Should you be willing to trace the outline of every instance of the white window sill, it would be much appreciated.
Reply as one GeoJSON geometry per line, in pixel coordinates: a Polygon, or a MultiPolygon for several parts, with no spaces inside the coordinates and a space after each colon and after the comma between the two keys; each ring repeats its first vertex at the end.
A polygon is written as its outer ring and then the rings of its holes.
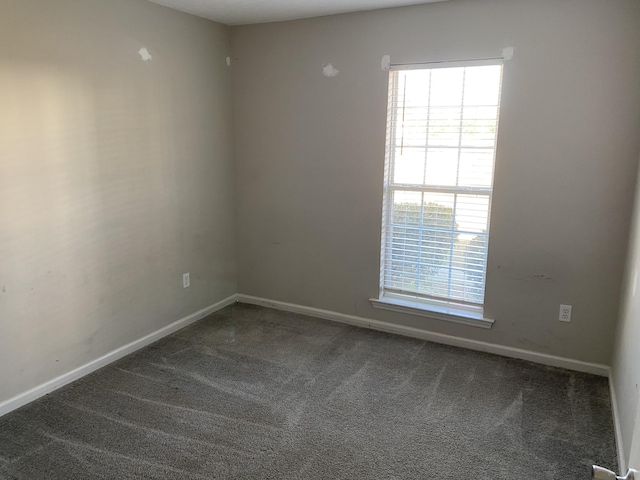
{"type": "Polygon", "coordinates": [[[395,298],[382,297],[379,299],[369,299],[374,308],[430,318],[482,328],[489,329],[493,326],[495,320],[485,318],[480,307],[475,311],[470,311],[463,306],[456,308],[455,304],[448,304],[442,301],[443,305],[433,305],[425,303],[395,298]]]}

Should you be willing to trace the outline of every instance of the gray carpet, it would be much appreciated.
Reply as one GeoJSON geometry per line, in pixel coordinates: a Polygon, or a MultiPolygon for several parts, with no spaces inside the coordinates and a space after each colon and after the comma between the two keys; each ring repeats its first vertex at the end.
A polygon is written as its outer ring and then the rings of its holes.
{"type": "Polygon", "coordinates": [[[237,305],[225,309],[184,330],[0,419],[0,479],[375,479],[570,480],[589,479],[589,466],[594,463],[616,469],[614,438],[607,379],[464,350],[252,306],[237,305]]]}

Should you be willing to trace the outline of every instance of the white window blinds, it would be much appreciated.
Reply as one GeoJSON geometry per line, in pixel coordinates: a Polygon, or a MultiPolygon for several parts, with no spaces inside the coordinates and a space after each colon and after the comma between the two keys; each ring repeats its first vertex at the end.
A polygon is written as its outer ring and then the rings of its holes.
{"type": "Polygon", "coordinates": [[[381,282],[382,294],[391,293],[476,305],[483,305],[490,214],[502,71],[502,64],[481,64],[465,63],[431,65],[427,68],[392,70],[390,74],[382,245],[381,282]]]}

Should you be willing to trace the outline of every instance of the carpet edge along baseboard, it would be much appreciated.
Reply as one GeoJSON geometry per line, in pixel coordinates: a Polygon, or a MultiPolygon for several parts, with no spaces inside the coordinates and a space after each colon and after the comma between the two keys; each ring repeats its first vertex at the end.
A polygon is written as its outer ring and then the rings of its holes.
{"type": "Polygon", "coordinates": [[[438,343],[529,361],[540,364],[608,377],[610,373],[610,367],[606,365],[586,362],[522,349],[448,335],[402,325],[295,304],[242,294],[235,294],[178,320],[147,335],[114,350],[77,368],[6,400],[0,403],[0,417],[91,373],[105,366],[155,342],[215,312],[235,303],[250,304],[315,317],[379,331],[407,336],[438,343]]]}
{"type": "Polygon", "coordinates": [[[4,401],[0,402],[0,417],[5,415],[31,402],[71,383],[91,373],[149,345],[213,313],[237,302],[237,295],[235,294],[184,317],[134,341],[115,349],[110,352],[83,365],[4,401]]]}

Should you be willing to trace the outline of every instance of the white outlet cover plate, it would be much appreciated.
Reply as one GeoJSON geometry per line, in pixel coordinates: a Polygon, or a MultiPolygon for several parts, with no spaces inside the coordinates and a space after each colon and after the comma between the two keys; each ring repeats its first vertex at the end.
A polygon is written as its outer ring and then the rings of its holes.
{"type": "Polygon", "coordinates": [[[568,305],[560,305],[559,317],[559,321],[568,323],[571,322],[571,318],[572,306],[568,305]]]}

